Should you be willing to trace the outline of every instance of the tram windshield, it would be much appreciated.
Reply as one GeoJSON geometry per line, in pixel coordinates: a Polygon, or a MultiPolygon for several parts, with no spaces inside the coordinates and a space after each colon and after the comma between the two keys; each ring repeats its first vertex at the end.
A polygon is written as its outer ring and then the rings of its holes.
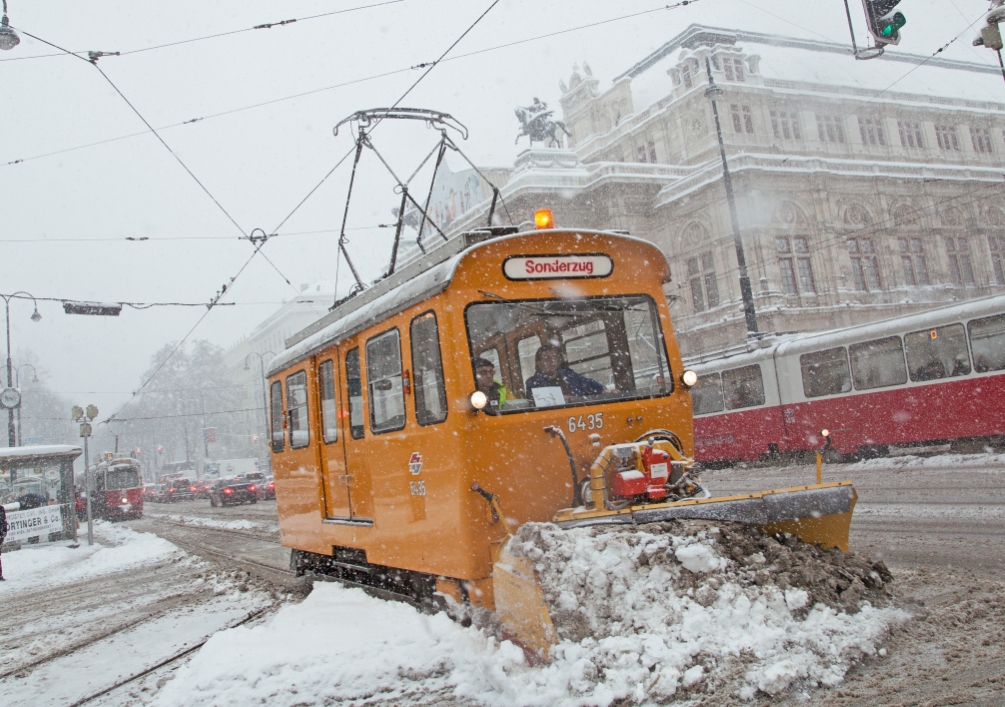
{"type": "Polygon", "coordinates": [[[474,373],[478,388],[485,392],[493,409],[502,412],[659,396],[672,393],[673,385],[655,303],[648,295],[521,301],[497,300],[470,304],[465,312],[474,373]]]}
{"type": "Polygon", "coordinates": [[[106,490],[122,490],[140,487],[139,476],[137,470],[131,467],[109,469],[106,473],[106,490]]]}

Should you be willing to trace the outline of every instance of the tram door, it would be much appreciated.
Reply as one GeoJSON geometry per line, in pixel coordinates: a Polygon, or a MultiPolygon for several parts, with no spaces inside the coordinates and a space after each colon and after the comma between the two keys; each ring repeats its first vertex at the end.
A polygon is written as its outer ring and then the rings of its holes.
{"type": "Polygon", "coordinates": [[[346,414],[344,405],[339,405],[338,384],[340,369],[338,362],[338,355],[328,358],[321,358],[317,368],[320,432],[319,448],[320,452],[320,465],[327,518],[346,519],[351,518],[350,497],[350,488],[346,481],[345,457],[340,422],[340,418],[346,414]]]}
{"type": "Polygon", "coordinates": [[[371,484],[365,434],[365,404],[360,347],[349,343],[346,347],[339,346],[339,352],[344,363],[342,387],[343,410],[347,413],[341,417],[342,423],[340,430],[345,463],[342,482],[348,491],[351,518],[358,520],[372,519],[371,484]]]}

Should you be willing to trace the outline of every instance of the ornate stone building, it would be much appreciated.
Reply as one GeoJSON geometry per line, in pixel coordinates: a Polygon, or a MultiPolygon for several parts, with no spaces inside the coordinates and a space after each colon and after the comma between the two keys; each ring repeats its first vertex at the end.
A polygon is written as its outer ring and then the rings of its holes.
{"type": "MultiPolygon", "coordinates": [[[[552,207],[558,224],[625,230],[659,244],[668,255],[674,279],[667,288],[683,348],[688,355],[721,348],[745,340],[736,259],[705,67],[723,90],[717,105],[761,331],[816,330],[843,326],[1005,291],[1005,89],[997,66],[934,59],[911,71],[923,58],[889,52],[879,59],[857,63],[844,46],[756,33],[692,26],[603,88],[584,62],[560,88],[563,117],[571,132],[568,150],[534,149],[520,154],[502,191],[510,213],[529,217],[534,208],[552,207]]],[[[486,202],[451,223],[453,233],[485,222],[486,202]]]]}

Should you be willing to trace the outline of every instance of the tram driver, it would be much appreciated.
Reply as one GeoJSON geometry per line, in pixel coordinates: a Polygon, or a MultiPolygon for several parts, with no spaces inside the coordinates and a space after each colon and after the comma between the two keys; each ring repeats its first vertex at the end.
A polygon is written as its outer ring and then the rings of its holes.
{"type": "Polygon", "coordinates": [[[475,374],[477,389],[482,392],[488,397],[489,403],[493,408],[501,408],[505,405],[508,394],[507,387],[495,379],[495,366],[491,361],[485,358],[479,357],[474,359],[473,364],[475,374]]]}
{"type": "Polygon", "coordinates": [[[563,353],[560,347],[550,344],[539,347],[535,355],[535,374],[527,379],[525,388],[528,395],[533,397],[533,388],[560,388],[564,397],[580,398],[605,392],[605,386],[597,381],[582,375],[570,368],[564,359],[563,353]]]}

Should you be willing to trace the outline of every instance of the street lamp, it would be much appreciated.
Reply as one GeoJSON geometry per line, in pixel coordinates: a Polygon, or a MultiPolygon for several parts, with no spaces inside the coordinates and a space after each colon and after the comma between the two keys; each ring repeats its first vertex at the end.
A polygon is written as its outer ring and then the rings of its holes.
{"type": "MultiPolygon", "coordinates": [[[[19,392],[21,388],[19,378],[19,373],[22,368],[31,368],[33,372],[32,383],[38,383],[39,381],[36,370],[34,366],[26,363],[19,366],[15,369],[16,386],[19,392]]],[[[17,446],[22,446],[23,440],[21,413],[22,406],[20,404],[17,409],[17,446]]]]}
{"type": "Polygon", "coordinates": [[[18,45],[20,41],[19,37],[13,29],[9,27],[9,22],[7,14],[7,1],[3,0],[3,11],[2,20],[0,20],[0,50],[9,51],[18,45]]]}
{"type": "Polygon", "coordinates": [[[9,312],[10,300],[22,296],[33,299],[35,308],[30,320],[37,322],[41,320],[41,316],[37,308],[37,302],[32,294],[22,291],[8,295],[0,294],[5,302],[7,347],[7,387],[0,394],[0,406],[8,409],[8,437],[9,447],[14,447],[16,440],[15,429],[14,410],[20,406],[21,400],[19,390],[13,386],[13,371],[11,357],[10,317],[9,312]]]}
{"type": "Polygon", "coordinates": [[[261,439],[268,444],[269,435],[268,422],[268,406],[264,368],[264,355],[268,354],[275,356],[274,352],[270,351],[263,352],[265,353],[251,352],[245,357],[244,371],[250,371],[249,360],[253,356],[258,356],[260,364],[261,382],[262,389],[264,426],[265,434],[261,439]]]}
{"type": "Polygon", "coordinates": [[[710,61],[707,56],[705,60],[708,80],[708,85],[705,91],[705,96],[711,100],[723,171],[723,180],[726,193],[732,228],[734,244],[738,263],[740,288],[744,314],[748,337],[758,332],[756,314],[740,231],[731,177],[728,167],[717,106],[716,99],[723,94],[722,88],[715,83],[711,72],[710,61]]]}

